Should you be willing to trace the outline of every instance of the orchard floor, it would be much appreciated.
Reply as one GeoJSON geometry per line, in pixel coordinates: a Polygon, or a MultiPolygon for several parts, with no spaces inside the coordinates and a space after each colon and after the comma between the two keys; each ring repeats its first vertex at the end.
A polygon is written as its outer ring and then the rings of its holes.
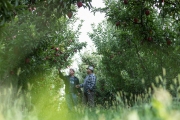
{"type": "Polygon", "coordinates": [[[148,103],[143,103],[141,100],[141,103],[135,105],[130,107],[122,103],[121,99],[117,99],[118,104],[120,105],[114,105],[111,107],[107,109],[103,108],[106,106],[97,106],[93,109],[89,108],[79,105],[77,107],[74,111],[70,112],[68,112],[67,106],[64,99],[57,107],[57,102],[53,101],[49,104],[47,104],[47,102],[48,98],[46,97],[39,96],[41,99],[34,104],[33,107],[30,106],[31,109],[27,109],[28,104],[23,101],[25,101],[24,97],[20,96],[18,98],[14,99],[13,100],[12,93],[13,93],[11,89],[7,89],[2,92],[1,90],[0,99],[0,120],[179,120],[180,116],[180,102],[179,98],[178,98],[174,100],[171,96],[166,90],[160,89],[156,91],[153,95],[153,96],[148,103]]]}

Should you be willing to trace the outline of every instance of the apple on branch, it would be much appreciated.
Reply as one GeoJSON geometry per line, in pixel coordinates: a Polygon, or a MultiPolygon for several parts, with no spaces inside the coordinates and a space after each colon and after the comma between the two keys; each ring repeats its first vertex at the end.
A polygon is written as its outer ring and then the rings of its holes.
{"type": "Polygon", "coordinates": [[[124,0],[124,4],[128,4],[128,0],[124,0]]]}
{"type": "Polygon", "coordinates": [[[83,6],[82,2],[78,1],[80,2],[77,2],[78,9],[79,8],[83,6]]]}
{"type": "Polygon", "coordinates": [[[59,50],[58,46],[57,48],[55,48],[56,51],[60,51],[59,50]]]}
{"type": "Polygon", "coordinates": [[[134,18],[134,23],[138,23],[138,19],[136,18],[134,18]]]}
{"type": "Polygon", "coordinates": [[[75,49],[74,51],[76,54],[77,50],[77,49],[75,49]]]}
{"type": "Polygon", "coordinates": [[[30,63],[30,59],[28,58],[26,58],[25,63],[28,63],[26,64],[30,63]]]}
{"type": "Polygon", "coordinates": [[[148,16],[150,13],[150,11],[148,10],[145,11],[146,16],[148,16]]]}
{"type": "Polygon", "coordinates": [[[169,39],[165,42],[167,42],[167,45],[171,45],[172,43],[170,39],[169,39]]]}
{"type": "Polygon", "coordinates": [[[120,26],[120,21],[118,21],[117,23],[116,21],[116,26],[120,26]]]}
{"type": "Polygon", "coordinates": [[[148,41],[151,42],[152,41],[152,37],[148,37],[148,41]]]}
{"type": "Polygon", "coordinates": [[[68,18],[70,19],[73,15],[73,14],[70,10],[67,14],[68,18]]]}

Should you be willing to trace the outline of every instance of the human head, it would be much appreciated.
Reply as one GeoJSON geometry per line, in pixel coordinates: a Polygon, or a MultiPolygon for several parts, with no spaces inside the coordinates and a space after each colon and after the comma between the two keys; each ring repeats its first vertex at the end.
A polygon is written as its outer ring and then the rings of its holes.
{"type": "Polygon", "coordinates": [[[74,75],[75,71],[74,69],[70,68],[69,71],[69,75],[72,75],[70,76],[74,75]]]}
{"type": "Polygon", "coordinates": [[[87,74],[93,73],[94,69],[92,66],[89,66],[85,69],[87,69],[87,74]]]}

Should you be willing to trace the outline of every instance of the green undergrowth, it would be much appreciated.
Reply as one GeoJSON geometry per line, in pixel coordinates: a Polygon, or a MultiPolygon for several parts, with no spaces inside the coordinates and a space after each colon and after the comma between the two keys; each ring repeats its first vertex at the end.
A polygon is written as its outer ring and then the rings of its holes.
{"type": "MultiPolygon", "coordinates": [[[[154,85],[153,90],[148,89],[146,93],[140,95],[136,95],[134,98],[134,104],[132,105],[128,103],[128,100],[123,100],[121,95],[123,95],[121,91],[116,93],[116,99],[113,103],[112,106],[108,106],[108,101],[104,106],[98,105],[94,108],[88,108],[82,105],[83,104],[78,104],[74,109],[74,111],[68,112],[66,102],[63,95],[55,94],[49,95],[48,91],[52,89],[41,88],[38,90],[42,92],[40,92],[34,96],[32,92],[33,90],[33,85],[28,83],[28,90],[25,92],[20,88],[17,90],[11,86],[7,88],[1,88],[0,93],[0,120],[58,120],[179,120],[180,116],[179,111],[180,113],[180,106],[178,90],[177,88],[177,96],[172,96],[169,91],[165,89],[164,85],[160,85],[156,88],[154,85]]],[[[177,78],[176,83],[180,80],[177,78]]]]}
{"type": "Polygon", "coordinates": [[[166,90],[162,89],[157,89],[152,98],[151,99],[150,103],[142,103],[141,105],[137,105],[133,106],[132,107],[123,105],[119,100],[119,106],[112,106],[112,107],[108,109],[104,109],[99,106],[98,106],[94,108],[86,108],[80,105],[77,106],[74,111],[70,112],[68,112],[67,107],[65,101],[61,101],[61,104],[59,109],[55,108],[53,104],[45,104],[48,103],[45,98],[45,96],[40,96],[41,98],[36,104],[31,106],[33,108],[29,109],[28,109],[24,103],[25,97],[21,95],[18,97],[12,96],[12,88],[8,88],[10,89],[5,89],[1,93],[0,102],[1,100],[0,111],[0,119],[3,120],[13,120],[11,119],[18,120],[60,120],[58,119],[65,120],[72,120],[70,119],[77,120],[111,120],[153,120],[178,120],[180,116],[179,114],[180,110],[180,105],[177,101],[173,101],[173,100],[170,94],[166,90]],[[11,99],[14,97],[16,99],[11,99]]]}

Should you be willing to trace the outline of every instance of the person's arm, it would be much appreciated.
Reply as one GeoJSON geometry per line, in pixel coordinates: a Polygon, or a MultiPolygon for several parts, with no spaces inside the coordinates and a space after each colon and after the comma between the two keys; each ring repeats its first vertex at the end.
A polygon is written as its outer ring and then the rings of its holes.
{"type": "Polygon", "coordinates": [[[83,83],[79,85],[81,88],[84,86],[84,83],[83,83]]]}
{"type": "Polygon", "coordinates": [[[85,78],[84,83],[77,85],[76,84],[76,88],[82,88],[84,85],[86,81],[86,80],[85,78]]]}
{"type": "Polygon", "coordinates": [[[76,88],[82,88],[84,85],[84,83],[76,85],[76,88]]]}
{"type": "Polygon", "coordinates": [[[58,68],[59,76],[64,82],[67,81],[68,77],[64,76],[60,70],[58,68]]]}
{"type": "MultiPolygon", "coordinates": [[[[80,88],[77,88],[78,93],[81,93],[82,92],[80,88]]],[[[76,86],[77,85],[79,85],[79,80],[76,76],[77,82],[76,86]]]]}
{"type": "Polygon", "coordinates": [[[76,85],[76,88],[82,88],[84,84],[82,83],[83,84],[76,85]]]}

